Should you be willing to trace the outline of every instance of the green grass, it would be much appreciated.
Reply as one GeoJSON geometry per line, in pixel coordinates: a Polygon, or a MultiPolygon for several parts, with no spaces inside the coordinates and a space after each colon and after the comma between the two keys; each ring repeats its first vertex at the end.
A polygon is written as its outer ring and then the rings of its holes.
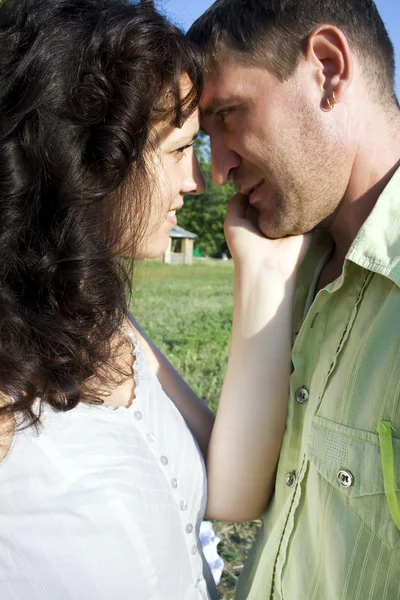
{"type": "MultiPolygon", "coordinates": [[[[233,267],[231,262],[214,261],[197,263],[191,266],[166,265],[160,262],[145,261],[137,264],[131,310],[140,325],[197,393],[212,409],[216,410],[228,355],[232,314],[233,294],[233,267]]],[[[245,559],[259,528],[259,522],[242,524],[214,523],[214,528],[221,541],[218,550],[225,562],[225,569],[219,589],[220,597],[226,600],[232,600],[235,586],[245,559]]]]}
{"type": "Polygon", "coordinates": [[[133,302],[131,308],[135,317],[146,332],[198,394],[202,398],[215,410],[227,361],[232,314],[233,267],[230,263],[219,261],[191,266],[176,266],[155,262],[143,262],[137,267],[133,302]]]}

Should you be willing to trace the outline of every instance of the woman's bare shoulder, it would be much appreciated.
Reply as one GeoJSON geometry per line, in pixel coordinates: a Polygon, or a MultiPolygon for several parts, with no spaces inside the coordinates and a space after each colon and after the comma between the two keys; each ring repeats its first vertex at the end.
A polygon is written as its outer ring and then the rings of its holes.
{"type": "MultiPolygon", "coordinates": [[[[3,416],[0,420],[0,465],[7,455],[10,449],[14,435],[15,425],[14,417],[12,416],[3,416]]],[[[0,407],[5,406],[10,402],[10,398],[6,398],[0,394],[0,407]]]]}

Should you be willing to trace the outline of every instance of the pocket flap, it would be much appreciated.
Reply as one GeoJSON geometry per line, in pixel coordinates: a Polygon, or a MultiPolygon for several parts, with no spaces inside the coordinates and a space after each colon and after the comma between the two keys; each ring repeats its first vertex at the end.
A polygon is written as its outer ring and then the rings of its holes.
{"type": "MultiPolygon", "coordinates": [[[[312,420],[307,449],[308,457],[321,475],[334,486],[350,497],[355,497],[385,493],[379,441],[379,436],[375,433],[356,429],[333,422],[316,415],[312,420]],[[353,479],[349,488],[339,484],[338,476],[341,471],[349,472],[353,479]]],[[[400,492],[400,440],[393,437],[393,443],[395,459],[395,490],[400,492]]]]}

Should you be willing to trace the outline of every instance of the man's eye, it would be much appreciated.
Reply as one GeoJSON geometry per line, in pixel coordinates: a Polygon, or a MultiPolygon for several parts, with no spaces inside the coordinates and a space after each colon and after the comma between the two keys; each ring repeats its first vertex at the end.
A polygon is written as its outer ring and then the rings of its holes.
{"type": "Polygon", "coordinates": [[[233,110],[232,108],[225,108],[227,109],[222,109],[219,111],[218,111],[217,115],[222,122],[223,123],[225,122],[226,118],[233,110]]]}

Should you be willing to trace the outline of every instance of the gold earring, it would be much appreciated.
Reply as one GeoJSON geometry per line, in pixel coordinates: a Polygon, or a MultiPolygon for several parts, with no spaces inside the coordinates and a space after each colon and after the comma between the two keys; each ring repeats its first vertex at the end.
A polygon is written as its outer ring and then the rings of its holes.
{"type": "Polygon", "coordinates": [[[329,97],[326,98],[326,101],[328,108],[323,108],[322,110],[325,112],[329,112],[334,109],[335,105],[340,103],[340,100],[337,99],[334,91],[332,92],[332,96],[331,98],[329,97]]]}
{"type": "Polygon", "coordinates": [[[330,99],[328,98],[330,97],[326,98],[326,101],[328,108],[323,108],[321,109],[325,112],[330,112],[334,107],[334,105],[332,105],[330,99]]]}
{"type": "Polygon", "coordinates": [[[332,100],[334,104],[333,105],[334,107],[335,105],[340,103],[340,100],[337,99],[334,90],[332,93],[332,100]]]}

